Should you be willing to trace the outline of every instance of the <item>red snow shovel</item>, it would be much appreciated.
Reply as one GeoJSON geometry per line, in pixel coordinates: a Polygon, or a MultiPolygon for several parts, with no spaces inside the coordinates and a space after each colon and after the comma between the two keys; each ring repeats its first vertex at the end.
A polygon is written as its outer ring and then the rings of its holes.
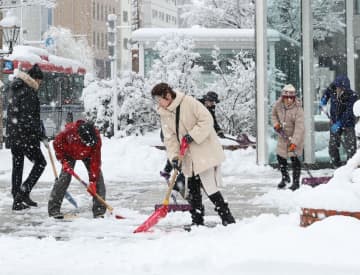
{"type": "Polygon", "coordinates": [[[114,216],[117,219],[124,219],[124,217],[120,215],[116,214],[115,215],[113,213],[114,208],[110,206],[99,194],[91,192],[89,188],[89,185],[78,176],[73,169],[67,169],[66,172],[73,176],[82,184],[87,188],[88,192],[102,204],[108,209],[111,215],[114,215],[114,216]]]}
{"type": "MultiPolygon", "coordinates": [[[[170,183],[164,199],[163,201],[163,205],[155,210],[153,214],[144,222],[137,228],[135,229],[133,233],[137,233],[146,232],[152,227],[157,224],[160,219],[165,217],[167,214],[169,210],[169,200],[173,186],[174,188],[176,178],[179,173],[179,172],[176,168],[170,180],[170,183]]],[[[179,161],[179,166],[181,165],[185,152],[188,147],[188,144],[187,144],[185,139],[183,138],[181,142],[180,148],[179,161]]]]}
{"type": "MultiPolygon", "coordinates": [[[[309,185],[313,187],[317,186],[317,185],[326,183],[332,178],[330,177],[314,177],[311,173],[308,167],[304,164],[303,166],[307,173],[308,173],[309,177],[306,177],[302,178],[302,184],[309,185]]],[[[283,130],[280,130],[278,133],[280,136],[287,140],[287,142],[290,142],[290,139],[288,138],[283,130]]],[[[295,150],[293,153],[299,158],[295,150]]]]}

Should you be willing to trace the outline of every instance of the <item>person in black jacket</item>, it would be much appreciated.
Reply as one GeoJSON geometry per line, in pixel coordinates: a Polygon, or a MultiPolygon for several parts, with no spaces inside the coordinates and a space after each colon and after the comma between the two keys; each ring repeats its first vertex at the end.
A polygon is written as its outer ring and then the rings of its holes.
{"type": "Polygon", "coordinates": [[[37,92],[43,78],[43,74],[37,63],[26,73],[20,71],[16,76],[10,86],[9,95],[9,103],[7,111],[7,130],[12,157],[12,193],[14,200],[12,210],[22,210],[32,206],[38,206],[30,197],[30,193],[40,177],[44,170],[46,165],[46,161],[40,149],[40,140],[47,142],[45,134],[41,129],[40,112],[40,103],[37,92]],[[24,182],[22,182],[23,169],[24,165],[24,157],[26,157],[34,164],[30,173],[24,182]]]}
{"type": "Polygon", "coordinates": [[[339,149],[341,144],[344,147],[348,160],[355,154],[357,147],[355,129],[356,118],[353,112],[353,106],[358,98],[357,92],[353,91],[350,87],[350,79],[345,75],[338,75],[336,78],[325,91],[320,101],[320,110],[324,111],[324,109],[330,100],[330,115],[331,123],[330,128],[329,151],[330,159],[333,167],[336,168],[342,166],[339,149]]]}
{"type": "Polygon", "coordinates": [[[224,132],[223,131],[219,125],[216,119],[215,110],[216,104],[220,102],[218,98],[218,94],[216,92],[210,91],[202,97],[202,98],[198,100],[208,109],[212,116],[214,121],[214,127],[215,131],[220,138],[225,138],[224,132]]]}

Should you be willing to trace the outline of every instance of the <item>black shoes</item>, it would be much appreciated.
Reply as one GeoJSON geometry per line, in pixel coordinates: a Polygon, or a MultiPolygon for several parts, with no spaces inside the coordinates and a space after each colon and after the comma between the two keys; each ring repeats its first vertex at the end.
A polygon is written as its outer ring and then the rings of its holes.
{"type": "Polygon", "coordinates": [[[25,194],[23,201],[26,205],[34,207],[37,207],[38,205],[38,203],[34,201],[30,198],[29,194],[27,194],[26,196],[25,194]]]}
{"type": "Polygon", "coordinates": [[[37,203],[32,200],[29,196],[29,193],[24,193],[21,192],[17,193],[14,199],[14,204],[13,202],[12,210],[19,211],[29,208],[30,206],[37,207],[38,205],[37,203]]]}
{"type": "Polygon", "coordinates": [[[29,206],[21,202],[16,202],[14,201],[12,208],[12,210],[17,211],[19,211],[29,208],[29,206]]]}
{"type": "Polygon", "coordinates": [[[280,189],[282,189],[286,187],[286,184],[291,182],[289,174],[285,174],[287,175],[282,176],[282,180],[281,181],[278,185],[277,187],[280,189]]]}
{"type": "Polygon", "coordinates": [[[296,182],[292,184],[289,188],[290,190],[294,191],[298,189],[299,189],[299,183],[296,183],[296,182]]]}

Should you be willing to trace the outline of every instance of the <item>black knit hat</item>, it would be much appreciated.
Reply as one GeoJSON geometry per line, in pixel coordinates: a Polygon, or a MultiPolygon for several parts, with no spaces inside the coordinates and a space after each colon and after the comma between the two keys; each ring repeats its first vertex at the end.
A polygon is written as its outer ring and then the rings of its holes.
{"type": "Polygon", "coordinates": [[[37,65],[39,64],[34,64],[32,68],[28,71],[29,76],[33,78],[34,79],[38,79],[42,80],[43,78],[43,74],[39,66],[37,65]]]}
{"type": "Polygon", "coordinates": [[[80,137],[82,142],[83,143],[87,146],[92,146],[96,145],[98,141],[98,137],[97,137],[94,125],[92,122],[84,122],[79,126],[78,131],[80,137]]]}
{"type": "Polygon", "coordinates": [[[204,100],[211,101],[218,103],[220,102],[218,98],[218,94],[216,92],[210,91],[204,96],[204,100]]]}

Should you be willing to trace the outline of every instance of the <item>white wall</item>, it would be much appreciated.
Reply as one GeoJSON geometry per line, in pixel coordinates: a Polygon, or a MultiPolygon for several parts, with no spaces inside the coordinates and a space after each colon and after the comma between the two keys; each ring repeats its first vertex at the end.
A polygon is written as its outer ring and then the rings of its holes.
{"type": "Polygon", "coordinates": [[[48,28],[48,9],[44,7],[40,6],[24,6],[21,13],[21,8],[15,9],[14,14],[19,18],[19,22],[22,17],[22,22],[21,24],[23,33],[22,38],[29,41],[38,41],[42,40],[42,35],[48,28]]]}
{"type": "Polygon", "coordinates": [[[172,27],[178,27],[178,15],[176,3],[176,0],[143,0],[141,10],[141,28],[148,27],[148,28],[155,27],[165,27],[163,28],[172,27]]]}
{"type": "Polygon", "coordinates": [[[131,0],[121,0],[119,14],[117,25],[119,26],[117,30],[118,36],[118,67],[120,71],[131,70],[131,56],[130,43],[126,43],[129,42],[131,37],[131,0]]]}

